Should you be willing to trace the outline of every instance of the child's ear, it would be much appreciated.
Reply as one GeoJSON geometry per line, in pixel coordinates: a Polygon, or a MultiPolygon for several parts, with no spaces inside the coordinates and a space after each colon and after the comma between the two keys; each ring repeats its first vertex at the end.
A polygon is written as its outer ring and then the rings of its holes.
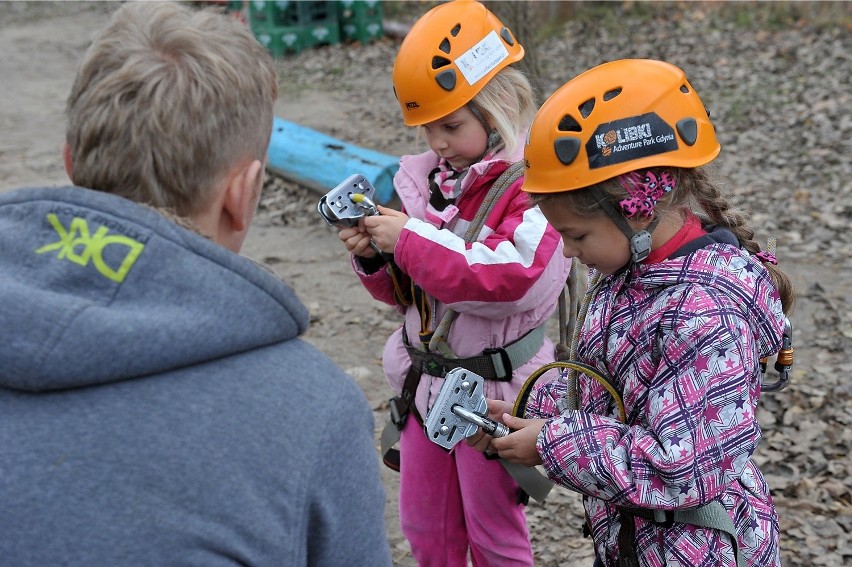
{"type": "Polygon", "coordinates": [[[62,151],[64,166],[69,179],[73,181],[73,166],[72,162],[70,146],[66,143],[64,143],[62,151]]]}
{"type": "Polygon", "coordinates": [[[260,160],[253,160],[247,164],[239,166],[233,170],[227,184],[223,206],[229,217],[231,225],[231,229],[235,232],[246,231],[253,220],[262,183],[263,165],[260,160]]]}

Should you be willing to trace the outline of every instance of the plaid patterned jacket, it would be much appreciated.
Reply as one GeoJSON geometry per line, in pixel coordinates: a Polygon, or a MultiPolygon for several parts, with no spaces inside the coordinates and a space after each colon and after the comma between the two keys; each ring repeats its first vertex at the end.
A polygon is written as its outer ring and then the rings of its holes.
{"type": "MultiPolygon", "coordinates": [[[[551,419],[538,437],[538,450],[551,479],[582,494],[597,552],[606,565],[616,565],[621,506],[670,510],[700,506],[717,499],[725,506],[737,529],[739,547],[749,565],[780,566],[777,516],[764,478],[751,459],[762,433],[754,413],[760,396],[759,358],[779,351],[784,321],[779,296],[764,267],[745,252],[727,243],[733,235],[724,231],[711,233],[708,246],[653,265],[640,265],[605,279],[587,315],[578,346],[578,358],[612,378],[623,396],[628,422],[621,423],[612,397],[596,380],[584,375],[579,376],[580,409],[551,419]]],[[[685,565],[700,566],[735,565],[731,540],[724,532],[676,523],[668,527],[636,518],[636,548],[641,566],[685,565]]],[[[557,416],[554,401],[563,394],[558,383],[538,386],[528,406],[527,417],[557,416]]]]}

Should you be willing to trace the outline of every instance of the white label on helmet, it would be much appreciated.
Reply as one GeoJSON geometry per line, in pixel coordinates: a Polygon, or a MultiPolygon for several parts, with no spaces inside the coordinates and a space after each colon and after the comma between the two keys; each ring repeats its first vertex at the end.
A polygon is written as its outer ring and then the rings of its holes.
{"type": "Polygon", "coordinates": [[[495,30],[493,31],[454,61],[470,85],[474,84],[490,72],[501,62],[510,55],[495,30]]]}

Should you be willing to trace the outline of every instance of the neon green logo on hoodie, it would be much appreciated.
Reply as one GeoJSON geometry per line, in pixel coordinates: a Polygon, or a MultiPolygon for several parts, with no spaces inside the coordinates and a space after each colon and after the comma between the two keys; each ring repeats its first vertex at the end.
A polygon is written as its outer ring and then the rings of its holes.
{"type": "Polygon", "coordinates": [[[127,236],[115,234],[109,235],[109,228],[100,225],[92,236],[88,224],[84,218],[74,217],[71,222],[70,226],[67,230],[54,213],[49,213],[46,218],[53,227],[59,237],[58,241],[41,247],[34,252],[40,254],[58,250],[57,259],[65,259],[85,267],[91,262],[100,274],[117,283],[123,282],[129,271],[143,250],[145,245],[127,236]],[[109,245],[116,246],[124,246],[127,250],[123,260],[117,268],[110,267],[103,259],[103,251],[109,245]],[[79,247],[80,251],[76,252],[79,247]]]}

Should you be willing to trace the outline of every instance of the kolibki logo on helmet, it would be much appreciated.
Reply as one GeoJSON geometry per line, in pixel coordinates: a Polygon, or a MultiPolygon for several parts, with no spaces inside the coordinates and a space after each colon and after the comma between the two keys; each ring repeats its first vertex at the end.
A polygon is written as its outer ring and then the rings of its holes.
{"type": "Polygon", "coordinates": [[[673,129],[654,112],[611,122],[598,127],[585,145],[590,169],[598,168],[657,154],[678,150],[678,145],[673,129]]]}
{"type": "Polygon", "coordinates": [[[394,91],[401,107],[404,123],[409,126],[423,125],[452,113],[471,101],[489,80],[503,68],[523,58],[524,51],[511,32],[480,2],[469,0],[456,0],[437,6],[422,16],[414,25],[401,45],[394,63],[393,76],[394,91]]]}
{"type": "Polygon", "coordinates": [[[652,60],[630,59],[605,63],[579,75],[558,89],[539,109],[530,129],[525,150],[526,171],[523,189],[531,193],[551,193],[581,189],[630,172],[658,167],[696,167],[706,164],[718,155],[720,147],[707,111],[680,68],[668,63],[652,60]]]}

